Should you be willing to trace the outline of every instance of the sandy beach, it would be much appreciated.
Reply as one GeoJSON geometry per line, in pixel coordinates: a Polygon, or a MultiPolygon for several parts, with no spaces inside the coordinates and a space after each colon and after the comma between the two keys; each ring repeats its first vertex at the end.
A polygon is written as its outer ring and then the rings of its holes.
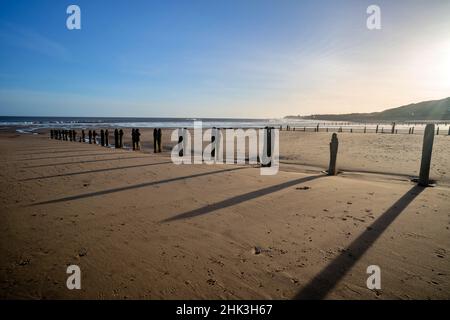
{"type": "Polygon", "coordinates": [[[258,167],[247,165],[174,165],[169,157],[170,141],[165,141],[165,153],[151,154],[150,132],[143,131],[144,153],[104,148],[97,145],[51,140],[45,135],[24,135],[11,132],[0,132],[1,183],[0,207],[0,298],[39,299],[405,299],[450,299],[450,190],[447,183],[450,172],[448,137],[436,137],[433,172],[439,183],[433,188],[419,188],[406,176],[418,169],[418,160],[394,161],[389,159],[405,159],[405,152],[420,153],[421,136],[342,134],[341,169],[353,159],[354,168],[332,177],[323,174],[320,167],[327,163],[329,134],[282,132],[280,142],[282,160],[280,171],[276,176],[261,176],[258,167]],[[68,290],[66,268],[73,264],[80,266],[82,274],[82,290],[68,290]],[[378,265],[381,269],[382,290],[369,290],[366,286],[368,265],[378,265]],[[382,161],[378,170],[363,169],[370,160],[388,159],[388,165],[382,161]],[[289,154],[286,149],[294,144],[295,148],[309,151],[289,154]],[[367,171],[396,172],[400,175],[376,174],[367,171]],[[369,136],[372,148],[377,152],[367,152],[369,136]],[[401,148],[402,142],[412,147],[411,151],[401,148]],[[396,145],[395,153],[385,146],[396,145]],[[315,153],[313,146],[321,150],[315,153]]]}

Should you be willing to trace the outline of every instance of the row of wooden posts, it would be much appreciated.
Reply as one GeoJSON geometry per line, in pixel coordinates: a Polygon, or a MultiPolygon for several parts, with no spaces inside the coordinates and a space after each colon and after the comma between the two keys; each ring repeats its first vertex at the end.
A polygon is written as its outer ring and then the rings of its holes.
{"type": "MultiPolygon", "coordinates": [[[[82,143],[86,142],[86,135],[84,130],[81,130],[81,134],[77,140],[77,130],[54,129],[50,129],[50,138],[52,139],[82,143]]],[[[114,134],[114,148],[123,148],[123,137],[124,133],[122,129],[115,129],[114,134]]],[[[103,146],[109,147],[109,129],[103,130],[102,128],[100,131],[100,145],[103,146]]],[[[97,144],[97,134],[96,130],[88,130],[88,144],[97,144]]]]}
{"type": "MultiPolygon", "coordinates": [[[[264,155],[270,161],[261,161],[258,155],[257,162],[261,164],[262,167],[272,167],[272,151],[274,146],[272,143],[272,131],[276,128],[267,126],[264,128],[265,132],[264,155]]],[[[216,144],[218,132],[221,128],[212,127],[211,138],[211,152],[210,154],[212,159],[216,159],[216,144]]],[[[184,148],[183,144],[185,137],[184,133],[188,128],[184,128],[178,131],[178,143],[181,147],[179,148],[178,153],[179,157],[183,157],[184,153],[184,148]]],[[[226,129],[225,127],[221,129],[226,129]]]]}
{"type": "MultiPolygon", "coordinates": [[[[380,128],[380,125],[376,125],[375,133],[385,133],[398,134],[400,131],[396,127],[396,123],[394,122],[389,130],[385,130],[384,126],[380,128]]],[[[285,128],[286,131],[301,131],[306,132],[308,128],[307,126],[300,127],[292,127],[288,124],[285,128]]],[[[318,124],[312,128],[314,132],[320,132],[320,124],[318,124]]],[[[415,126],[408,128],[408,134],[414,134],[415,130],[415,126]]],[[[324,127],[322,132],[328,132],[336,129],[334,128],[324,127]]],[[[345,127],[340,127],[336,128],[338,133],[343,133],[345,127]]],[[[364,133],[368,133],[367,125],[360,129],[364,133]]],[[[440,134],[440,129],[438,125],[435,131],[436,136],[440,134]]],[[[348,132],[352,133],[354,132],[354,128],[349,128],[348,132]]],[[[450,125],[447,133],[450,137],[450,125]]],[[[282,124],[279,128],[281,132],[283,129],[282,124]]],[[[356,133],[356,128],[355,131],[356,133]]]]}
{"type": "MultiPolygon", "coordinates": [[[[423,141],[421,162],[418,183],[419,185],[424,187],[429,186],[430,182],[430,178],[429,178],[431,162],[435,131],[435,124],[427,124],[424,131],[424,136],[423,141]]],[[[338,171],[336,165],[338,148],[339,142],[338,143],[337,133],[333,133],[330,144],[330,159],[328,171],[328,175],[336,175],[338,171]]]]}
{"type": "MultiPolygon", "coordinates": [[[[435,129],[435,124],[427,124],[424,131],[424,137],[423,141],[422,154],[418,184],[422,186],[428,186],[430,182],[429,176],[430,170],[432,151],[434,141],[435,129]]],[[[335,175],[339,172],[336,165],[337,161],[338,147],[339,143],[337,133],[333,133],[330,144],[330,160],[327,175],[335,175]]],[[[50,130],[50,138],[55,139],[69,141],[76,141],[77,134],[75,130],[50,130]]],[[[272,156],[272,136],[271,132],[274,127],[265,127],[266,133],[265,150],[266,148],[266,155],[270,160],[272,156]]],[[[161,142],[162,134],[160,129],[155,128],[153,132],[154,142],[154,152],[161,152],[161,142]]],[[[123,129],[117,130],[116,128],[114,132],[115,140],[115,148],[123,148],[123,129]]],[[[101,145],[109,147],[109,131],[101,130],[101,145]]],[[[133,150],[134,151],[136,139],[139,144],[139,129],[132,129],[133,150]]],[[[89,143],[96,143],[96,131],[89,130],[89,143]]],[[[85,134],[83,129],[78,142],[85,142],[85,134]]],[[[178,143],[181,144],[184,138],[184,133],[179,133],[178,143]]],[[[210,156],[215,157],[216,148],[212,148],[210,156]]],[[[211,137],[211,143],[215,143],[216,137],[214,133],[211,137]]],[[[179,151],[179,156],[183,157],[183,147],[179,151]]],[[[264,166],[271,166],[271,161],[264,166]]],[[[392,130],[396,128],[394,126],[392,130]]]]}
{"type": "MultiPolygon", "coordinates": [[[[50,129],[50,138],[52,139],[75,142],[86,142],[86,138],[85,131],[81,129],[81,133],[78,139],[76,130],[54,129],[50,129]]],[[[159,129],[155,128],[153,133],[154,141],[154,152],[157,153],[162,151],[161,144],[162,136],[162,132],[160,128],[159,129]]],[[[114,146],[117,150],[124,147],[123,141],[124,131],[121,129],[114,129],[114,146]]],[[[131,135],[132,139],[132,150],[140,150],[140,134],[139,129],[132,129],[131,135]]],[[[100,146],[110,147],[109,138],[109,129],[103,130],[102,128],[100,131],[100,146]]],[[[88,144],[97,144],[97,134],[96,130],[88,130],[88,144]]]]}

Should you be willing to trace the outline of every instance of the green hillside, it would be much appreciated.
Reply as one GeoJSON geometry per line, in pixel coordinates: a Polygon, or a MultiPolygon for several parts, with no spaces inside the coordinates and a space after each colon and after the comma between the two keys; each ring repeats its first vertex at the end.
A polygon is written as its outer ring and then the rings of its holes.
{"type": "Polygon", "coordinates": [[[327,114],[304,116],[288,116],[284,118],[292,119],[297,118],[306,119],[310,119],[344,121],[413,121],[428,120],[443,121],[450,120],[450,97],[439,100],[427,101],[406,105],[399,107],[385,110],[381,112],[367,113],[337,114],[327,114]]]}

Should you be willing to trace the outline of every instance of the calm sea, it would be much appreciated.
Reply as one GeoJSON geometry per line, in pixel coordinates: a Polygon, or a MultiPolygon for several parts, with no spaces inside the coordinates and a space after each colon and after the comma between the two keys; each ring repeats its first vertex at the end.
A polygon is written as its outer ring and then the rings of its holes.
{"type": "MultiPolygon", "coordinates": [[[[23,133],[31,133],[37,130],[50,128],[61,129],[105,128],[192,128],[194,125],[194,121],[201,121],[204,128],[218,127],[216,128],[262,128],[266,126],[278,127],[281,125],[285,128],[287,125],[301,129],[302,127],[315,128],[319,122],[321,127],[337,128],[341,127],[354,128],[361,131],[365,126],[368,129],[374,130],[377,125],[376,123],[368,124],[317,120],[295,119],[273,119],[205,118],[155,118],[107,117],[20,117],[0,116],[0,129],[5,128],[14,127],[16,131],[23,133]]],[[[407,130],[413,125],[397,123],[396,129],[407,130]]],[[[384,123],[379,125],[379,129],[390,131],[391,123],[384,123]]],[[[448,125],[440,124],[441,130],[448,130],[448,125]]],[[[416,129],[421,130],[424,126],[419,124],[415,124],[416,129]]]]}
{"type": "Polygon", "coordinates": [[[211,127],[228,128],[259,128],[267,126],[284,126],[289,125],[293,126],[312,125],[318,121],[306,120],[268,119],[241,119],[219,118],[140,118],[118,117],[10,117],[0,116],[0,127],[8,127],[13,126],[22,131],[33,131],[38,129],[53,128],[64,128],[68,129],[73,128],[106,127],[114,127],[159,128],[179,128],[183,127],[190,128],[194,127],[194,121],[202,121],[203,127],[207,128],[211,127]]]}

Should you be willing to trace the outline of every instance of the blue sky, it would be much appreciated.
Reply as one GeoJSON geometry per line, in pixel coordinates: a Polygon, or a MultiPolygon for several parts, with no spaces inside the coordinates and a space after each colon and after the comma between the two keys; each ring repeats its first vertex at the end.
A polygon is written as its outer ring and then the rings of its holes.
{"type": "Polygon", "coordinates": [[[311,1],[289,0],[139,1],[90,1],[0,0],[0,115],[73,116],[160,116],[183,117],[280,117],[290,114],[334,113],[375,111],[417,101],[442,98],[450,95],[450,1],[311,1]],[[366,29],[366,9],[372,3],[381,7],[382,30],[366,29]],[[71,3],[81,7],[81,30],[67,30],[66,25],[66,9],[71,3]]]}

